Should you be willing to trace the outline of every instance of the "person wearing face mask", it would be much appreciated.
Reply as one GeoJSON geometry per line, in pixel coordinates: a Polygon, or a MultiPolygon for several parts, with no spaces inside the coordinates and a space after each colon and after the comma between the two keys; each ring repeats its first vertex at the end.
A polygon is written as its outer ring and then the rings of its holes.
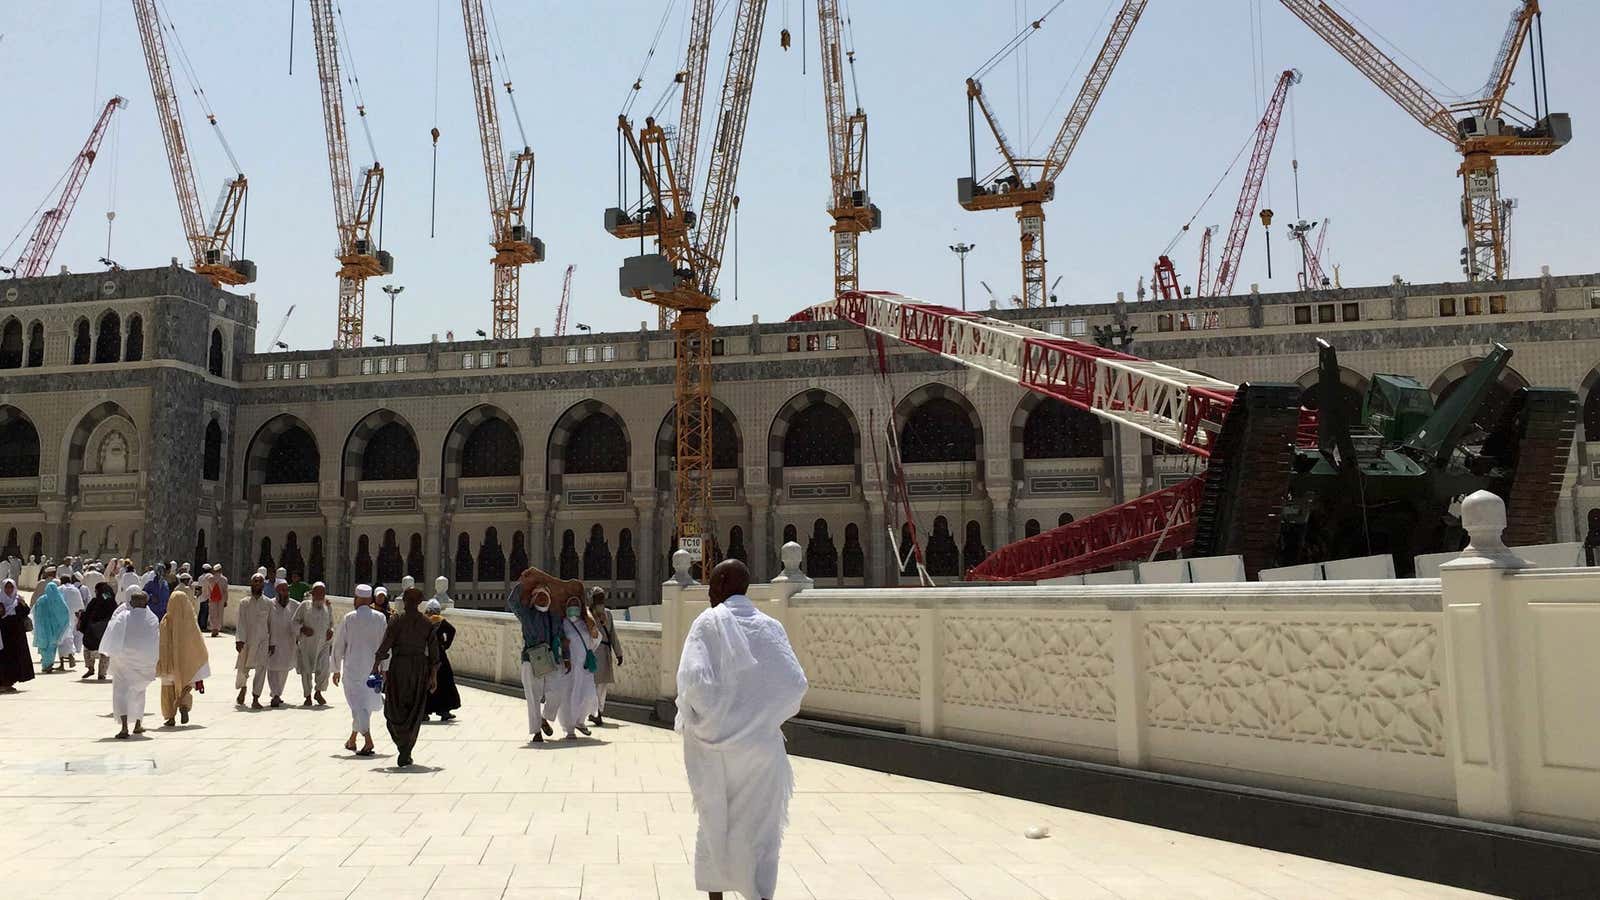
{"type": "Polygon", "coordinates": [[[553,732],[549,720],[557,715],[564,692],[566,674],[562,665],[561,621],[553,605],[568,598],[581,596],[582,586],[580,582],[560,580],[537,568],[531,567],[522,572],[507,594],[506,607],[519,621],[523,638],[520,671],[528,713],[528,725],[531,742],[538,743],[553,732]]]}
{"type": "Polygon", "coordinates": [[[563,729],[567,740],[576,740],[578,731],[587,737],[591,733],[584,723],[586,718],[598,714],[598,695],[595,681],[600,645],[600,634],[582,596],[567,599],[562,627],[563,659],[566,693],[562,698],[557,717],[558,723],[563,729]]]}

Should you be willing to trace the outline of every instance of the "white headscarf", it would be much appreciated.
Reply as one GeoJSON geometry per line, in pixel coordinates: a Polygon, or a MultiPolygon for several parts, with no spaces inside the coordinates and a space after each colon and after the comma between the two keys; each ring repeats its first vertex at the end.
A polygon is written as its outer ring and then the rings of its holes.
{"type": "Polygon", "coordinates": [[[437,615],[442,613],[442,605],[437,599],[430,599],[427,603],[425,609],[426,614],[431,615],[437,615]]]}
{"type": "Polygon", "coordinates": [[[20,600],[20,596],[17,592],[16,582],[10,578],[6,578],[0,585],[0,607],[4,607],[0,616],[10,616],[15,610],[17,605],[20,600]]]}

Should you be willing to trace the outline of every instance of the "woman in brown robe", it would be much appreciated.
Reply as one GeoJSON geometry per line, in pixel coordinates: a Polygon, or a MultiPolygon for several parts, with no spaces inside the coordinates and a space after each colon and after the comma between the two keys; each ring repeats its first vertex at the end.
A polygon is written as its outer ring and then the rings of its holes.
{"type": "Polygon", "coordinates": [[[384,713],[388,730],[397,747],[399,766],[412,765],[411,751],[416,743],[421,724],[425,720],[429,695],[434,689],[439,657],[438,636],[434,623],[419,610],[424,594],[414,586],[403,594],[404,612],[390,619],[383,641],[375,655],[372,673],[377,674],[386,658],[389,662],[383,679],[384,713]]]}

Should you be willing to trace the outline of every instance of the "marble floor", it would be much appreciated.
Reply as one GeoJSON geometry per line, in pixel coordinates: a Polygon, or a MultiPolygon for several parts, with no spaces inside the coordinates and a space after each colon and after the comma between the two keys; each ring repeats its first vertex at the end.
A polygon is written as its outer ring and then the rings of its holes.
{"type": "MultiPolygon", "coordinates": [[[[208,639],[218,673],[186,728],[161,729],[155,687],[149,693],[148,735],[127,741],[112,740],[108,683],[80,682],[78,672],[36,677],[20,694],[0,696],[0,792],[5,796],[6,896],[265,898],[486,898],[660,900],[696,897],[691,868],[695,825],[678,743],[668,730],[624,723],[600,729],[585,743],[525,744],[525,710],[519,699],[465,687],[457,721],[425,725],[413,769],[396,770],[387,734],[379,733],[379,756],[359,760],[342,749],[349,722],[337,688],[328,708],[243,711],[233,707],[231,639],[208,639]]],[[[1466,897],[1467,892],[1368,871],[836,764],[795,759],[797,782],[777,896],[821,900],[1093,900],[1097,898],[1280,898],[1284,900],[1466,897]],[[1034,825],[1048,826],[1050,837],[1029,841],[1023,832],[1034,825]]],[[[298,677],[291,674],[288,700],[298,701],[298,677]]]]}

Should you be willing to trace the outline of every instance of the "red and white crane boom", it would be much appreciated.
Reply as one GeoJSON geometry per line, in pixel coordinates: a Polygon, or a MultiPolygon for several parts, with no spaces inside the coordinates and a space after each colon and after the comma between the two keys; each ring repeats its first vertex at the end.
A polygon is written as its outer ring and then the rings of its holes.
{"type": "Polygon", "coordinates": [[[48,268],[89,173],[114,112],[127,106],[126,99],[116,96],[109,100],[103,108],[90,134],[69,170],[58,200],[53,206],[41,213],[34,230],[16,262],[12,267],[13,277],[27,278],[43,275],[48,268]]]}

